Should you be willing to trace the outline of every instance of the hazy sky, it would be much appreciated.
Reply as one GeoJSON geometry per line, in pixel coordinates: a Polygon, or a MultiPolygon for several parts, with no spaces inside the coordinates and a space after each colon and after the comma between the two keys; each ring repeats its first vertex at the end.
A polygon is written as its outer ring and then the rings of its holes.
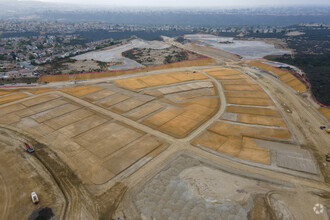
{"type": "Polygon", "coordinates": [[[315,4],[330,5],[330,0],[312,0],[314,1],[308,0],[40,0],[38,1],[51,2],[79,3],[82,4],[105,5],[130,6],[140,6],[161,7],[165,6],[166,7],[219,7],[240,6],[244,7],[261,6],[269,6],[292,5],[297,4],[302,5],[306,4],[307,5],[317,5],[315,4]]]}

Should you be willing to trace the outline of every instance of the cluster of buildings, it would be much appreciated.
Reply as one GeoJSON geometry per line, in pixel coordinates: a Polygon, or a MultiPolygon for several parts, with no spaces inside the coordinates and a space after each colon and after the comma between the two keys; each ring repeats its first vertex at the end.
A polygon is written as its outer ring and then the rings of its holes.
{"type": "Polygon", "coordinates": [[[50,63],[57,60],[73,56],[82,53],[93,50],[99,47],[109,46],[112,41],[111,39],[86,43],[80,39],[77,35],[48,35],[46,36],[18,37],[0,38],[0,77],[5,78],[32,77],[38,77],[38,71],[42,68],[37,66],[47,63],[50,63]]]}
{"type": "Polygon", "coordinates": [[[66,23],[61,23],[53,21],[34,21],[26,20],[28,21],[16,20],[1,20],[0,25],[0,32],[16,34],[14,33],[25,33],[27,34],[40,33],[40,35],[46,34],[58,35],[59,33],[68,35],[73,34],[79,32],[87,32],[95,30],[103,30],[112,32],[133,31],[155,31],[182,30],[194,30],[195,27],[188,25],[184,26],[178,25],[146,25],[120,24],[116,24],[101,22],[88,22],[66,23]]]}
{"type": "Polygon", "coordinates": [[[188,26],[184,27],[167,25],[159,26],[129,25],[112,24],[99,22],[61,23],[50,21],[31,21],[9,20],[4,20],[0,22],[0,78],[7,78],[30,77],[38,77],[38,72],[43,69],[40,65],[53,62],[59,59],[67,58],[73,56],[86,52],[111,45],[114,41],[110,39],[89,42],[76,33],[88,32],[95,30],[103,30],[111,32],[138,31],[154,31],[161,30],[165,31],[181,29],[188,31],[193,31],[193,27],[188,26]]]}
{"type": "Polygon", "coordinates": [[[219,35],[227,33],[225,36],[230,36],[230,32],[234,36],[243,36],[253,33],[278,33],[287,31],[281,27],[251,27],[247,26],[239,27],[220,27],[216,28],[208,27],[196,27],[188,25],[183,26],[179,25],[141,25],[115,24],[99,22],[61,23],[54,21],[32,21],[10,20],[4,20],[0,22],[0,77],[37,77],[42,64],[51,63],[58,60],[111,45],[114,41],[111,39],[95,41],[87,40],[81,37],[81,33],[90,33],[96,30],[101,30],[110,32],[141,31],[151,32],[156,31],[168,31],[179,30],[185,33],[205,33],[219,35]]]}

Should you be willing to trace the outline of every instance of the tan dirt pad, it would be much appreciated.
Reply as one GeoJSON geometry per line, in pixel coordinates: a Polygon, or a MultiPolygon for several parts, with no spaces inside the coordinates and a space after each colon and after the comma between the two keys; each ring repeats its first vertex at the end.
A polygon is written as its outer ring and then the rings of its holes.
{"type": "Polygon", "coordinates": [[[97,103],[97,105],[98,105],[105,108],[109,108],[111,106],[121,102],[130,98],[129,96],[121,94],[117,94],[119,95],[112,96],[102,101],[97,103]]]}
{"type": "Polygon", "coordinates": [[[106,119],[103,117],[96,115],[92,115],[82,120],[76,122],[60,129],[58,131],[68,137],[73,137],[78,135],[89,130],[106,122],[109,120],[111,120],[111,118],[106,119]]]}
{"type": "Polygon", "coordinates": [[[161,109],[163,106],[161,104],[157,103],[149,103],[140,107],[135,111],[127,115],[127,117],[133,120],[139,120],[139,119],[144,117],[156,111],[161,109]]]}
{"type": "Polygon", "coordinates": [[[228,103],[233,104],[247,105],[264,106],[274,106],[274,103],[269,99],[251,98],[243,98],[227,97],[227,99],[228,103]]]}
{"type": "Polygon", "coordinates": [[[14,113],[21,117],[25,117],[33,115],[41,112],[46,111],[50,109],[55,108],[62,105],[68,104],[68,102],[62,99],[55,99],[50,101],[41,103],[42,104],[35,105],[26,109],[20,110],[14,113]]]}
{"type": "Polygon", "coordinates": [[[102,90],[102,88],[97,86],[82,86],[78,87],[73,87],[62,89],[59,90],[61,91],[77,97],[80,97],[88,94],[91,93],[98,92],[96,91],[102,90]]]}
{"type": "Polygon", "coordinates": [[[31,106],[39,104],[50,101],[54,99],[59,98],[59,96],[55,94],[51,94],[47,95],[44,95],[36,98],[30,99],[26,101],[23,101],[22,104],[28,107],[32,107],[31,106]]]}
{"type": "Polygon", "coordinates": [[[264,98],[269,99],[269,97],[266,93],[259,91],[261,92],[257,92],[253,91],[249,92],[245,91],[246,92],[234,91],[228,91],[226,92],[225,93],[226,97],[235,97],[252,98],[264,98]]]}
{"type": "Polygon", "coordinates": [[[75,137],[74,141],[87,149],[91,151],[100,158],[103,158],[113,153],[121,148],[125,146],[129,143],[145,134],[139,131],[132,128],[127,127],[116,122],[110,122],[101,125],[90,130],[82,134],[75,137]]]}
{"type": "Polygon", "coordinates": [[[232,156],[237,156],[241,150],[242,146],[242,141],[241,137],[239,137],[229,136],[226,142],[220,146],[217,150],[218,152],[226,154],[232,156]]]}
{"type": "Polygon", "coordinates": [[[156,138],[152,136],[146,136],[129,147],[115,155],[110,157],[103,165],[106,168],[113,173],[117,175],[121,172],[126,169],[133,164],[143,157],[145,156],[158,147],[163,144],[161,141],[156,138]]]}
{"type": "Polygon", "coordinates": [[[109,109],[112,111],[121,114],[125,113],[146,103],[146,101],[141,100],[137,98],[133,97],[120,103],[116,105],[109,109]]]}
{"type": "Polygon", "coordinates": [[[71,124],[88,117],[91,115],[95,114],[94,113],[86,109],[80,109],[75,111],[74,111],[64,115],[50,120],[45,122],[45,124],[54,129],[57,130],[61,128],[71,124]]]}
{"type": "Polygon", "coordinates": [[[172,136],[179,138],[183,138],[193,130],[196,128],[197,128],[201,121],[197,120],[190,119],[180,115],[162,125],[159,129],[161,131],[171,135],[172,136]]]}
{"type": "Polygon", "coordinates": [[[89,102],[93,102],[107,97],[111,95],[115,94],[115,92],[107,89],[106,90],[102,90],[98,92],[85,96],[83,99],[89,102]]]}
{"type": "Polygon", "coordinates": [[[0,108],[0,115],[3,116],[9,113],[12,113],[16,111],[22,110],[26,108],[25,106],[19,103],[20,104],[14,104],[0,108]]]}
{"type": "Polygon", "coordinates": [[[28,95],[24,93],[15,93],[17,94],[12,94],[1,97],[0,98],[0,105],[15,101],[21,99],[28,97],[28,95]]]}
{"type": "Polygon", "coordinates": [[[66,104],[53,109],[48,110],[32,116],[32,118],[38,122],[38,123],[42,123],[43,122],[51,119],[62,115],[78,109],[82,107],[79,106],[70,104],[66,104]]]}
{"type": "Polygon", "coordinates": [[[191,143],[197,146],[198,145],[199,145],[212,149],[216,151],[220,146],[226,142],[228,138],[224,136],[208,131],[207,131],[195,139],[193,139],[195,140],[191,143]]]}
{"type": "Polygon", "coordinates": [[[256,91],[263,90],[260,87],[260,86],[253,84],[251,85],[247,85],[244,84],[240,85],[224,85],[224,89],[226,90],[237,91],[256,91]]]}
{"type": "Polygon", "coordinates": [[[292,136],[288,129],[281,129],[267,128],[251,126],[247,126],[238,124],[234,124],[221,121],[218,121],[209,128],[209,130],[224,136],[246,136],[258,138],[263,139],[268,138],[290,139],[293,137],[292,136]]]}
{"type": "Polygon", "coordinates": [[[260,115],[277,117],[281,117],[280,113],[275,109],[269,108],[262,108],[252,107],[234,106],[228,106],[226,111],[228,112],[244,114],[249,114],[260,115]]]}
{"type": "Polygon", "coordinates": [[[245,123],[250,124],[267,125],[272,126],[276,126],[285,128],[286,126],[285,122],[280,118],[276,117],[266,116],[255,115],[249,114],[238,114],[238,117],[237,122],[245,123]]]}
{"type": "Polygon", "coordinates": [[[184,112],[184,110],[182,109],[171,107],[171,108],[163,110],[143,120],[142,123],[151,127],[159,127],[180,114],[184,112]]]}
{"type": "Polygon", "coordinates": [[[329,121],[330,119],[330,108],[321,107],[318,109],[320,113],[324,115],[329,121]]]}

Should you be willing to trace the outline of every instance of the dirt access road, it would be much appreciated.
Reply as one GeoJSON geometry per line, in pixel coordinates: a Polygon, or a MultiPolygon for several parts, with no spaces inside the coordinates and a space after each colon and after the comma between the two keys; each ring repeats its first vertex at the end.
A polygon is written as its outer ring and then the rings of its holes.
{"type": "Polygon", "coordinates": [[[319,129],[320,126],[329,123],[314,106],[315,105],[311,99],[304,96],[308,96],[308,91],[303,95],[298,93],[277,79],[269,75],[260,72],[248,67],[245,67],[241,69],[248,73],[266,89],[271,95],[273,99],[281,109],[289,125],[296,137],[302,147],[313,152],[314,156],[316,159],[324,177],[326,182],[330,182],[330,166],[324,166],[325,160],[325,156],[329,151],[330,136],[323,130],[319,129]],[[288,108],[292,111],[289,113],[285,110],[288,108]]]}

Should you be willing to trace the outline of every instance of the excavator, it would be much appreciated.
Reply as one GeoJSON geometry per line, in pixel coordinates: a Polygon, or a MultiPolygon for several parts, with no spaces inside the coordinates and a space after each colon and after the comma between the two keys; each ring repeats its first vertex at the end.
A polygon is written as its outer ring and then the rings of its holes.
{"type": "Polygon", "coordinates": [[[27,152],[32,153],[35,151],[28,143],[24,142],[25,145],[27,149],[27,152]]]}

